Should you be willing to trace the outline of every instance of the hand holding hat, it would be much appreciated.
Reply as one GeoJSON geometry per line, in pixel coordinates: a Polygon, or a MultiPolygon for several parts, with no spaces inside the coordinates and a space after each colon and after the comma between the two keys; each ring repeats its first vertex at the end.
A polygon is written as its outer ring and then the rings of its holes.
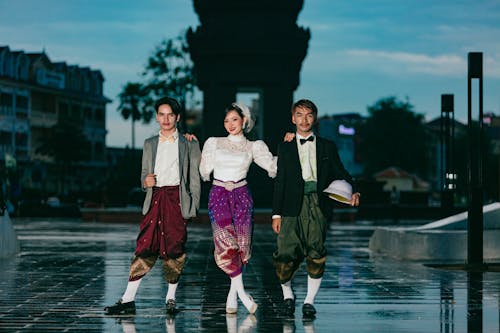
{"type": "Polygon", "coordinates": [[[359,193],[352,193],[352,186],[347,181],[343,180],[334,180],[323,192],[327,193],[330,198],[342,203],[349,204],[353,206],[359,206],[359,193]],[[356,200],[352,197],[356,194],[356,200]]]}

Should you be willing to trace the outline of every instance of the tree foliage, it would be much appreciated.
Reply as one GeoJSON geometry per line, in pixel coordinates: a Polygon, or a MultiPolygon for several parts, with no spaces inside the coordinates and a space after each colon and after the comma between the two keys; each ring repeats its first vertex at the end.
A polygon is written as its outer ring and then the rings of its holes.
{"type": "Polygon", "coordinates": [[[427,141],[423,115],[417,114],[413,111],[413,105],[408,100],[404,101],[400,101],[395,97],[389,97],[378,100],[374,105],[368,107],[369,116],[361,127],[360,130],[362,141],[360,145],[360,150],[365,167],[365,174],[370,175],[385,168],[393,166],[399,167],[410,172],[425,176],[428,164],[426,151],[427,141]]]}
{"type": "Polygon", "coordinates": [[[136,83],[128,82],[123,88],[118,97],[120,101],[119,104],[118,109],[125,120],[131,118],[134,122],[142,119],[145,123],[149,122],[153,114],[148,110],[146,100],[147,94],[142,84],[140,83],[136,83]]]}
{"type": "Polygon", "coordinates": [[[149,58],[143,75],[146,80],[146,88],[150,96],[153,100],[167,95],[178,100],[181,105],[185,106],[189,97],[191,98],[194,91],[195,83],[193,72],[193,64],[190,58],[188,46],[184,32],[178,36],[172,39],[165,39],[159,43],[149,58]]]}
{"type": "Polygon", "coordinates": [[[154,115],[154,104],[157,99],[164,96],[169,96],[177,99],[182,108],[181,122],[185,120],[185,108],[187,103],[195,104],[194,99],[194,92],[195,84],[193,72],[193,64],[190,58],[185,33],[181,33],[180,35],[174,38],[162,40],[156,47],[148,59],[142,74],[143,81],[133,83],[129,82],[124,86],[122,91],[119,95],[120,101],[120,105],[119,110],[123,118],[127,119],[132,116],[132,121],[141,120],[145,123],[149,123],[154,115]]]}
{"type": "Polygon", "coordinates": [[[142,119],[144,123],[148,123],[151,119],[154,113],[145,89],[141,83],[132,83],[128,82],[124,87],[122,91],[119,95],[120,102],[118,108],[121,114],[124,119],[131,119],[132,143],[132,148],[135,148],[135,122],[142,119]]]}
{"type": "Polygon", "coordinates": [[[57,123],[43,140],[40,146],[35,149],[35,153],[51,157],[59,169],[59,176],[63,194],[65,191],[66,176],[72,174],[74,170],[73,165],[78,162],[82,162],[88,160],[91,156],[91,148],[90,143],[83,132],[83,130],[78,121],[70,119],[60,118],[57,123]]]}
{"type": "Polygon", "coordinates": [[[88,160],[90,156],[90,143],[85,136],[81,127],[76,122],[68,120],[60,119],[57,124],[53,126],[48,136],[44,138],[40,146],[36,149],[36,153],[52,157],[56,163],[64,165],[69,165],[74,162],[78,162],[88,160]]]}

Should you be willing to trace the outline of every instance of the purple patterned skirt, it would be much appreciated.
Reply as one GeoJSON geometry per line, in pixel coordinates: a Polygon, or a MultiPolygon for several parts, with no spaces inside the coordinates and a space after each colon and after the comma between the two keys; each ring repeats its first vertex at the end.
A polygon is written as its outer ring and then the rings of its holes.
{"type": "Polygon", "coordinates": [[[242,266],[249,262],[251,255],[251,246],[253,230],[253,200],[249,191],[246,185],[230,191],[221,186],[213,185],[209,195],[208,210],[212,228],[215,248],[214,256],[217,265],[227,274],[231,277],[239,275],[242,270],[242,266]]]}

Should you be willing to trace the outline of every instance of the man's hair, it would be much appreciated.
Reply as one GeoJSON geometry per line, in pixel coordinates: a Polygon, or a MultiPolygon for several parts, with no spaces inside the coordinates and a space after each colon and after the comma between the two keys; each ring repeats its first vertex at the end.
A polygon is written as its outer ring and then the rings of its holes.
{"type": "Polygon", "coordinates": [[[293,104],[291,111],[292,113],[293,114],[296,108],[304,108],[312,111],[315,121],[317,119],[318,111],[318,110],[315,104],[311,101],[307,99],[301,99],[293,104]]]}
{"type": "Polygon", "coordinates": [[[159,107],[162,105],[169,105],[175,115],[179,115],[181,111],[181,108],[179,103],[174,99],[170,97],[163,97],[159,99],[158,99],[155,104],[155,109],[156,113],[158,113],[159,107]]]}

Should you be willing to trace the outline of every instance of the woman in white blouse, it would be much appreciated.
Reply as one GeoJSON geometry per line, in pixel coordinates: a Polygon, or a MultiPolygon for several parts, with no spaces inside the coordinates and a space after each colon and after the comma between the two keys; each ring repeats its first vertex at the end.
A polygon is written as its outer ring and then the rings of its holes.
{"type": "Polygon", "coordinates": [[[215,248],[214,256],[217,264],[231,279],[231,286],[227,297],[226,308],[227,313],[237,313],[238,296],[250,313],[254,313],[258,306],[245,291],[242,276],[242,266],[247,264],[251,256],[251,243],[253,228],[253,200],[247,187],[246,176],[252,161],[267,171],[270,177],[275,177],[277,170],[277,162],[264,142],[260,140],[248,141],[243,132],[247,133],[252,129],[254,122],[247,106],[241,103],[233,103],[226,110],[224,121],[224,126],[229,135],[225,137],[211,137],[205,142],[202,153],[200,167],[200,173],[203,180],[208,181],[213,171],[213,183],[209,195],[208,210],[213,232],[215,248]]]}

